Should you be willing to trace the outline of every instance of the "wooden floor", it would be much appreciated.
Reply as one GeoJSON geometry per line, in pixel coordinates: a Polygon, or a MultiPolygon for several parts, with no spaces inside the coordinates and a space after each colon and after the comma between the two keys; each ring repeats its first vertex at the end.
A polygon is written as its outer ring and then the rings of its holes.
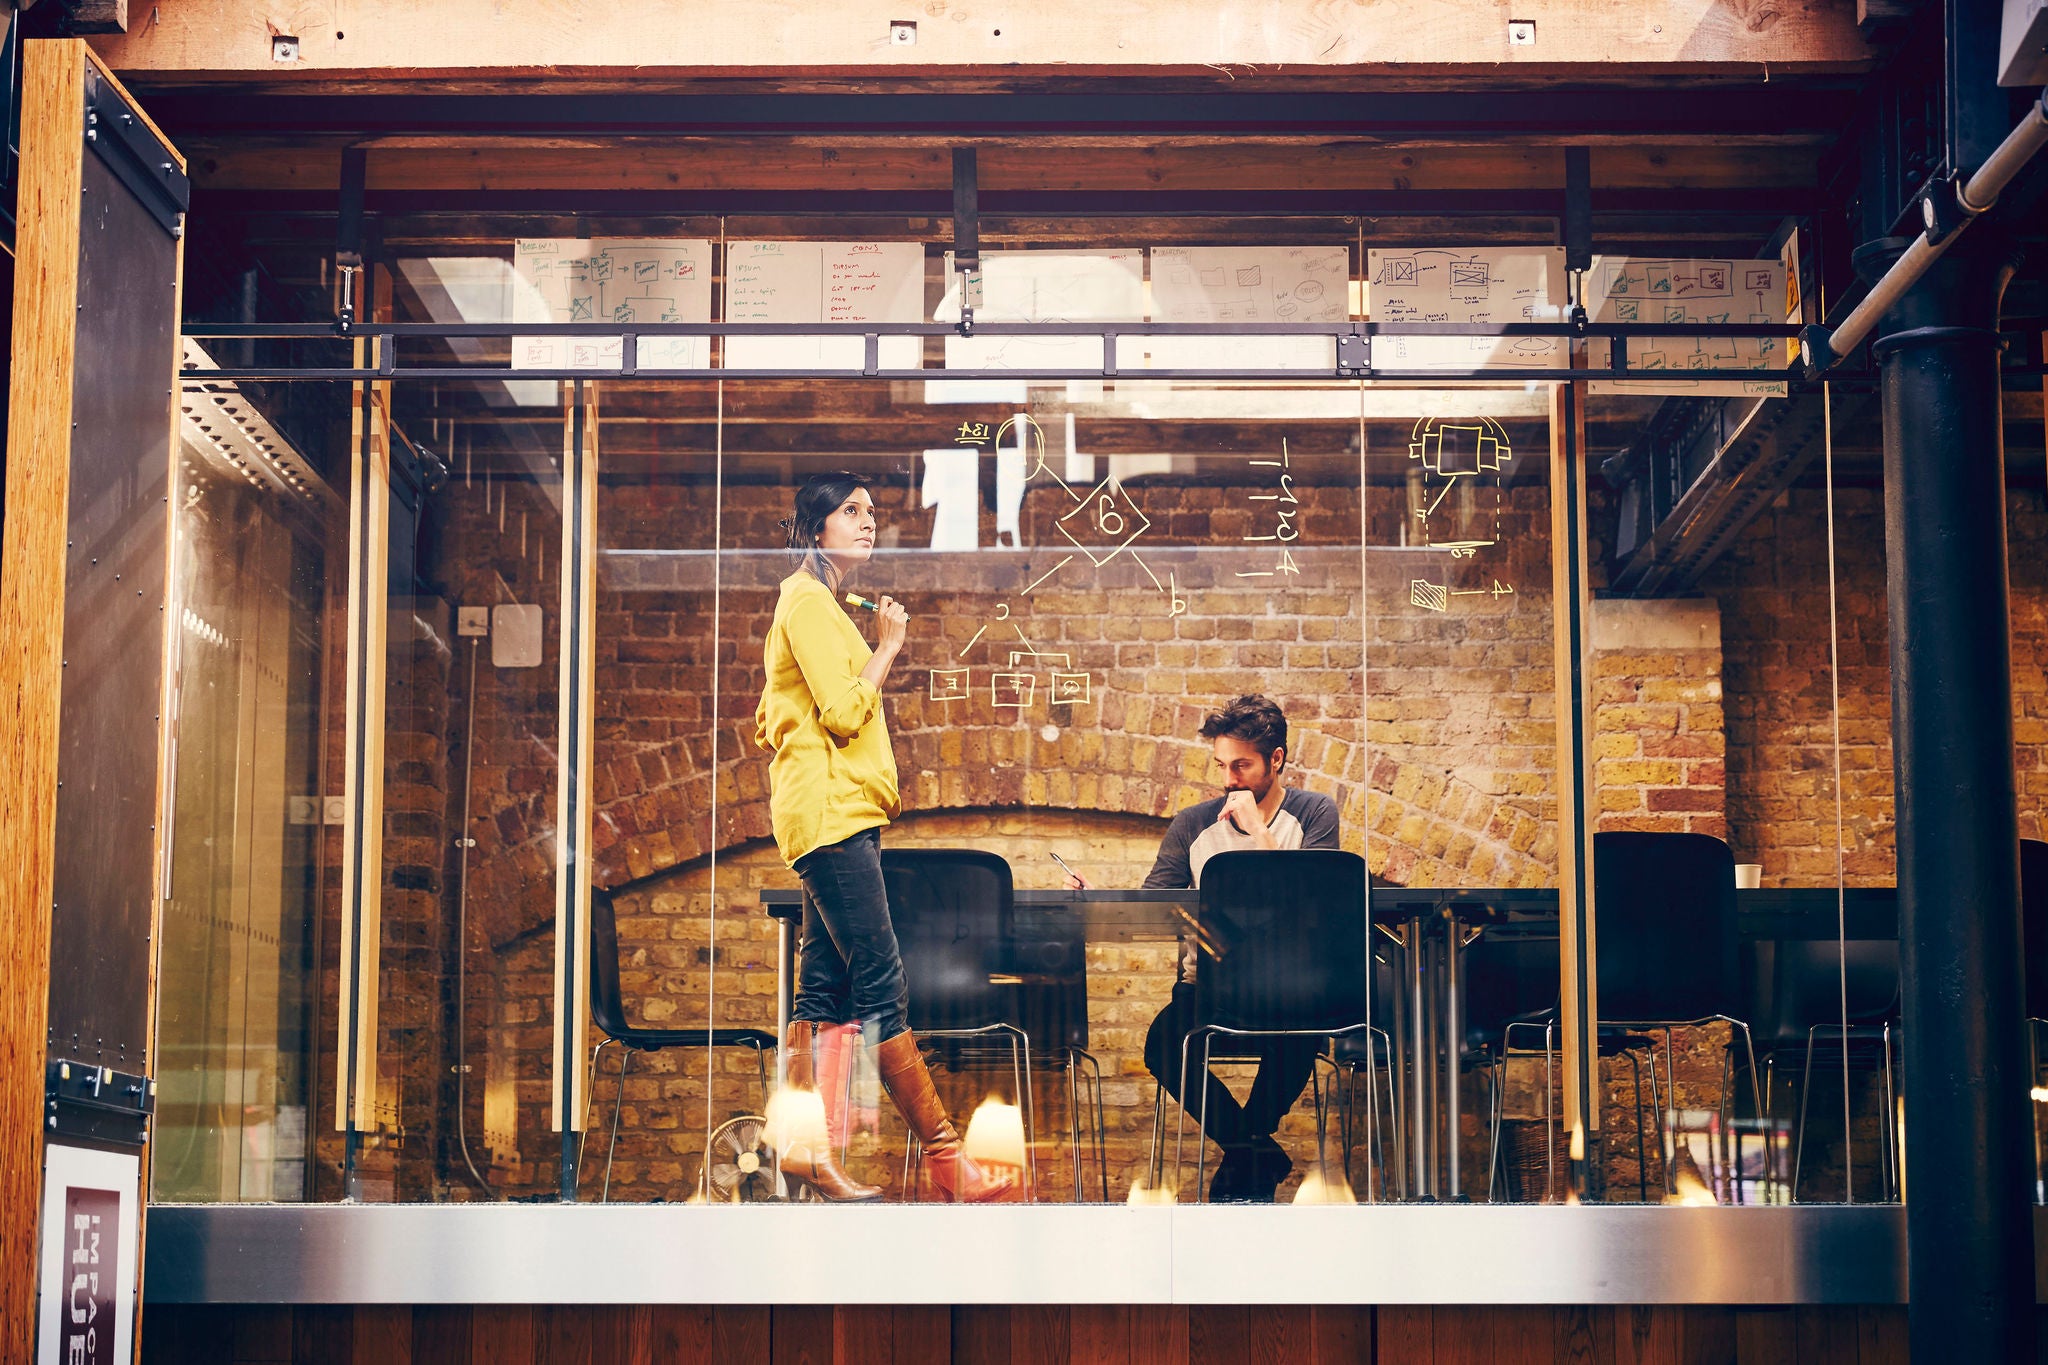
{"type": "Polygon", "coordinates": [[[676,1362],[680,1365],[1218,1365],[1377,1362],[1387,1365],[1651,1365],[1906,1365],[1906,1317],[1904,1308],[1718,1308],[896,1307],[397,1307],[151,1306],[144,1317],[144,1365],[271,1365],[274,1361],[308,1365],[608,1365],[612,1362],[676,1362]]]}

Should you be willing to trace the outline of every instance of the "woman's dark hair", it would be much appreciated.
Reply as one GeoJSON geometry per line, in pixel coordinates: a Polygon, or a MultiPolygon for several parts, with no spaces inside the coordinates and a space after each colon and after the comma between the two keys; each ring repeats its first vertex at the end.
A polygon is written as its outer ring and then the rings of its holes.
{"type": "Polygon", "coordinates": [[[1262,694],[1248,694],[1237,698],[1221,711],[1208,715],[1198,732],[1202,738],[1212,740],[1219,737],[1229,737],[1250,744],[1269,760],[1274,750],[1287,746],[1287,721],[1280,707],[1262,694]]]}
{"type": "Polygon", "coordinates": [[[792,516],[778,523],[785,532],[785,545],[796,554],[798,563],[823,581],[827,581],[818,547],[824,523],[858,489],[870,487],[872,481],[868,476],[852,471],[841,470],[811,475],[796,492],[792,516]]]}

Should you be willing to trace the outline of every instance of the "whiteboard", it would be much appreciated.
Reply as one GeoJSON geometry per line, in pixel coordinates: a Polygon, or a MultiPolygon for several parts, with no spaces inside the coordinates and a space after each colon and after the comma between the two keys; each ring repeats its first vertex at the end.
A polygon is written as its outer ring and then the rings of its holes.
{"type": "MultiPolygon", "coordinates": [[[[1592,323],[1785,323],[1792,300],[1787,288],[1788,266],[1776,260],[1596,256],[1585,279],[1586,305],[1592,323]]],[[[1668,337],[1631,339],[1628,349],[1630,370],[1663,371],[1656,378],[1590,381],[1589,391],[1704,396],[1785,396],[1789,389],[1783,380],[1686,380],[1681,373],[1692,369],[1764,367],[1781,370],[1789,361],[1789,341],[1782,339],[1668,337]]],[[[1610,363],[1610,343],[1591,338],[1587,358],[1596,369],[1610,363]]]]}
{"type": "MultiPolygon", "coordinates": [[[[923,319],[924,247],[918,242],[804,242],[742,241],[726,247],[725,321],[732,322],[917,323],[923,319]]],[[[865,365],[865,340],[859,337],[790,336],[786,337],[727,337],[724,348],[724,367],[745,369],[798,368],[861,370],[865,365]]],[[[881,337],[878,363],[886,369],[917,368],[921,363],[921,337],[881,337]]]]}
{"type": "MultiPolygon", "coordinates": [[[[1511,323],[1563,321],[1564,250],[1560,247],[1375,249],[1368,251],[1367,314],[1375,322],[1511,323]]],[[[1568,340],[1562,337],[1374,337],[1371,362],[1376,369],[1564,368],[1568,363],[1568,340]]]]}
{"type": "MultiPolygon", "coordinates": [[[[1180,323],[1341,323],[1349,319],[1350,263],[1346,246],[1153,247],[1150,255],[1152,319],[1180,323]]],[[[1335,338],[1307,337],[1195,337],[1147,336],[1119,340],[1119,368],[1298,368],[1332,372],[1335,362],[1335,338]]]]}
{"type": "MultiPolygon", "coordinates": [[[[977,322],[1052,322],[1139,321],[1144,317],[1142,248],[1077,252],[1011,251],[982,254],[983,302],[974,309],[977,322]]],[[[952,335],[945,338],[945,364],[950,368],[1074,368],[1100,370],[1104,361],[1101,339],[1086,337],[964,337],[952,335]]],[[[945,291],[933,317],[941,323],[960,320],[960,280],[950,251],[945,258],[945,291]]]]}
{"type": "MultiPolygon", "coordinates": [[[[706,323],[710,322],[711,244],[708,240],[616,239],[518,239],[514,247],[512,322],[706,323]]],[[[617,369],[623,346],[619,338],[514,336],[512,355],[513,369],[617,369]]],[[[639,369],[706,368],[709,362],[708,337],[641,337],[636,348],[639,369]]]]}

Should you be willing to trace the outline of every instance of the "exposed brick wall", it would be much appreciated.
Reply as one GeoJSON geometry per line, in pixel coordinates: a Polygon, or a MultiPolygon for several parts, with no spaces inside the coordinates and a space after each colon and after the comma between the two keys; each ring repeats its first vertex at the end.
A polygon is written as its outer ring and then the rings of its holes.
{"type": "Polygon", "coordinates": [[[1596,829],[1603,831],[1692,832],[1726,838],[1726,756],[1719,613],[1714,603],[1688,600],[1628,601],[1601,600],[1594,604],[1590,639],[1596,829]]]}
{"type": "MultiPolygon", "coordinates": [[[[1800,488],[1758,517],[1701,584],[1721,608],[1727,719],[1729,841],[1740,861],[1762,863],[1765,885],[1821,886],[1835,884],[1834,721],[1830,682],[1828,561],[1821,490],[1800,488]]],[[[1870,489],[1841,489],[1836,494],[1835,602],[1839,628],[1843,872],[1849,885],[1887,885],[1894,880],[1894,814],[1881,494],[1870,489]]]]}

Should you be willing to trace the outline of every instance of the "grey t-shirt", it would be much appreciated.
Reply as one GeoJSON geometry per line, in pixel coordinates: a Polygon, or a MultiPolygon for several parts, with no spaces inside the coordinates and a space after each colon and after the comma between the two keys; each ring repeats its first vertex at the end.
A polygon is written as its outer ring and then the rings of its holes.
{"type": "MultiPolygon", "coordinates": [[[[1146,888],[1199,888],[1202,866],[1217,853],[1258,848],[1254,838],[1217,819],[1228,796],[1221,796],[1184,809],[1170,823],[1154,865],[1142,884],[1146,888]]],[[[1299,789],[1287,789],[1269,828],[1278,849],[1334,849],[1339,847],[1339,810],[1330,796],[1299,789]]],[[[1179,976],[1182,981],[1192,980],[1195,968],[1194,944],[1182,939],[1179,976]]]]}

